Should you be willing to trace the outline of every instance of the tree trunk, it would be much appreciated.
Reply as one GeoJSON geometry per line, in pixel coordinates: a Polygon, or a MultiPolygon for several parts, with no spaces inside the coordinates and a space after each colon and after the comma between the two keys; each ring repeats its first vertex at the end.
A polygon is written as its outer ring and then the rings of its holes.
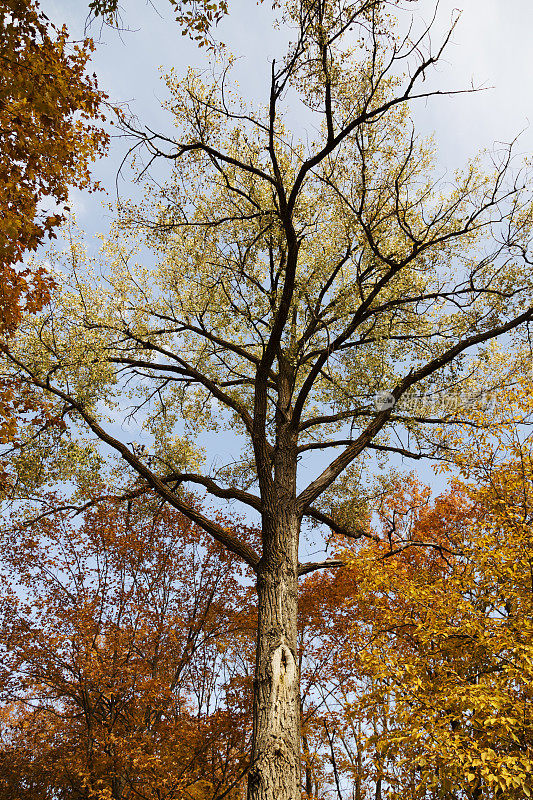
{"type": "Polygon", "coordinates": [[[294,515],[279,509],[275,519],[263,519],[263,555],[258,570],[258,624],[255,679],[254,684],[254,724],[251,768],[248,780],[248,800],[300,800],[300,715],[299,676],[297,652],[298,550],[299,522],[294,515]]]}
{"type": "MultiPolygon", "coordinates": [[[[362,766],[361,743],[359,737],[357,740],[357,761],[356,759],[357,769],[356,780],[354,788],[354,800],[362,800],[361,796],[362,774],[362,766]]],[[[360,724],[359,729],[360,731],[360,724]]]]}
{"type": "Polygon", "coordinates": [[[307,800],[313,800],[313,773],[311,768],[309,747],[307,737],[302,732],[302,739],[303,753],[305,761],[305,789],[307,797],[307,800]]]}

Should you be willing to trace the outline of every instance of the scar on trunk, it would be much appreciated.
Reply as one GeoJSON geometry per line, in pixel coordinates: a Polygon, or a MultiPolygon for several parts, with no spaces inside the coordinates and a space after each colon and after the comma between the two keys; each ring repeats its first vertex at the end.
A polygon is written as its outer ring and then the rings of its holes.
{"type": "Polygon", "coordinates": [[[296,677],[296,667],[291,650],[284,644],[280,644],[274,651],[272,659],[272,673],[273,683],[276,687],[281,684],[288,686],[292,684],[296,677]]]}

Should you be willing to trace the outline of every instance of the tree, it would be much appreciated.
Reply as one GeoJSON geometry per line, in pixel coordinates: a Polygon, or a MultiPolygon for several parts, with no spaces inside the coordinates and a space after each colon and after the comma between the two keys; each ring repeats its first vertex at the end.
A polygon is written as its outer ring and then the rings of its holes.
{"type": "Polygon", "coordinates": [[[447,492],[434,499],[429,488],[420,484],[412,474],[380,480],[372,527],[382,540],[338,554],[351,564],[341,571],[321,576],[315,593],[328,626],[336,633],[336,662],[323,688],[332,749],[342,789],[337,796],[384,797],[412,800],[491,800],[502,797],[525,798],[531,794],[531,573],[531,451],[525,423],[530,418],[532,403],[530,364],[510,348],[494,348],[486,368],[498,384],[497,374],[513,377],[509,385],[465,413],[464,424],[444,430],[454,476],[447,492]],[[336,609],[335,623],[329,616],[336,609]]]}
{"type": "Polygon", "coordinates": [[[10,577],[1,588],[2,622],[0,629],[2,717],[0,729],[0,784],[2,796],[34,800],[41,797],[108,799],[185,800],[240,796],[247,756],[246,739],[251,684],[246,687],[231,645],[234,632],[242,627],[241,613],[249,591],[242,584],[242,566],[176,512],[146,495],[124,504],[102,499],[88,505],[80,524],[69,522],[66,510],[17,529],[11,542],[4,539],[1,568],[10,577]]]}
{"type": "MultiPolygon", "coordinates": [[[[69,52],[67,31],[64,26],[57,32],[38,8],[37,4],[28,0],[0,0],[0,348],[17,327],[23,314],[38,312],[50,299],[51,281],[46,269],[19,265],[25,255],[34,250],[48,237],[53,236],[64,219],[69,186],[90,187],[89,163],[104,152],[108,137],[101,126],[99,109],[105,95],[97,89],[96,79],[86,75],[86,66],[94,45],[89,38],[69,52]]],[[[16,431],[16,418],[29,410],[36,399],[33,392],[9,380],[0,384],[0,442],[12,441],[16,431]]]]}
{"type": "MultiPolygon", "coordinates": [[[[257,609],[252,587],[243,585],[242,565],[176,512],[162,506],[144,492],[123,502],[114,499],[96,482],[81,513],[69,520],[76,507],[71,498],[58,509],[58,498],[48,498],[52,513],[18,524],[15,516],[10,537],[4,532],[0,568],[6,577],[0,591],[2,672],[0,676],[0,786],[5,796],[34,800],[55,793],[57,797],[127,800],[131,797],[163,800],[213,800],[222,796],[242,799],[247,762],[257,609]]],[[[359,599],[353,569],[332,575],[310,574],[301,583],[298,646],[302,682],[301,707],[304,746],[302,761],[308,797],[326,799],[338,784],[349,787],[355,779],[352,762],[338,750],[353,744],[351,713],[362,683],[360,660],[343,658],[352,641],[355,604],[359,599]]],[[[365,797],[373,771],[359,736],[364,762],[360,798],[365,797]]]]}
{"type": "Polygon", "coordinates": [[[415,137],[408,111],[414,101],[436,94],[424,82],[452,34],[436,53],[426,51],[429,32],[402,34],[402,3],[396,3],[398,22],[390,19],[391,4],[375,0],[348,3],[292,3],[284,10],[295,37],[283,61],[273,64],[268,107],[253,110],[233,96],[228,86],[230,65],[208,85],[192,71],[181,83],[173,74],[168,80],[177,133],[167,136],[123,123],[149,155],[142,176],[159,157],[173,165],[168,184],[153,183],[143,207],[124,204],[114,234],[103,243],[101,281],[77,242],[62,263],[62,291],[39,321],[28,321],[5,355],[6,368],[55,401],[75,440],[81,428],[102,444],[101,454],[114,452],[139,480],[253,569],[257,580],[258,616],[253,742],[248,787],[248,800],[296,800],[300,791],[300,705],[297,648],[298,578],[314,570],[342,566],[342,559],[300,564],[298,553],[302,521],[310,521],[354,541],[372,536],[363,513],[364,503],[349,500],[373,454],[396,452],[408,457],[438,457],[444,448],[432,429],[454,421],[458,413],[401,409],[417,393],[477,390],[488,343],[515,331],[519,345],[533,316],[529,259],[532,211],[525,177],[511,175],[512,147],[495,153],[487,174],[478,159],[444,185],[433,172],[431,147],[415,137]],[[192,485],[221,500],[241,503],[261,518],[261,547],[191,505],[183,491],[192,485]],[[280,113],[284,99],[293,110],[299,97],[304,120],[318,132],[299,142],[280,113]],[[227,430],[238,452],[231,464],[216,463],[219,431],[227,430]],[[111,424],[136,415],[142,433],[135,443],[111,424]],[[317,476],[305,484],[300,461],[311,455],[317,476]],[[202,431],[209,458],[199,446],[202,431]]]}
{"type": "MultiPolygon", "coordinates": [[[[56,32],[34,2],[27,0],[2,0],[0,6],[1,58],[0,87],[0,128],[2,132],[0,155],[2,241],[0,251],[0,267],[2,271],[2,315],[0,333],[10,332],[19,320],[21,295],[25,289],[24,274],[18,273],[19,284],[10,269],[29,251],[34,251],[46,236],[51,236],[65,218],[62,207],[66,203],[70,184],[84,189],[90,186],[89,163],[103,152],[108,136],[98,124],[100,104],[105,96],[97,88],[96,79],[86,75],[86,65],[94,46],[89,39],[68,51],[68,34],[65,26],[56,32]],[[58,210],[40,207],[42,199],[58,205],[58,210]]],[[[41,270],[33,275],[35,303],[41,298],[43,274],[41,270]]]]}
{"type": "Polygon", "coordinates": [[[350,664],[354,650],[369,687],[347,709],[348,715],[365,719],[374,709],[389,705],[388,726],[367,739],[367,748],[377,745],[390,798],[435,798],[475,800],[530,797],[533,792],[531,750],[533,735],[531,705],[531,658],[533,645],[531,589],[531,454],[522,448],[509,463],[495,467],[484,461],[484,479],[466,484],[456,483],[449,492],[430,503],[430,494],[411,479],[398,484],[382,520],[389,527],[394,510],[397,536],[403,524],[410,524],[412,538],[426,538],[430,530],[436,545],[435,549],[409,549],[384,559],[379,547],[369,544],[352,564],[357,591],[352,595],[359,617],[344,657],[350,664]]]}
{"type": "MultiPolygon", "coordinates": [[[[0,155],[2,226],[2,245],[0,251],[0,264],[3,271],[20,261],[26,251],[33,250],[65,220],[60,208],[67,202],[68,187],[72,185],[82,188],[90,187],[89,163],[102,153],[108,137],[98,124],[100,104],[105,96],[98,89],[95,78],[86,75],[86,66],[94,46],[90,38],[73,47],[69,54],[67,29],[63,27],[57,32],[35,3],[28,0],[2,0],[0,7],[0,29],[2,33],[0,51],[2,67],[0,74],[0,124],[2,132],[0,155]],[[39,204],[44,199],[59,205],[58,211],[42,208],[39,204]]],[[[2,317],[2,333],[9,329],[18,321],[5,302],[2,317]]],[[[3,280],[2,291],[17,290],[3,280]]],[[[15,302],[8,305],[18,307],[16,296],[15,302]]]]}
{"type": "MultiPolygon", "coordinates": [[[[242,565],[181,516],[144,492],[124,502],[108,497],[104,486],[94,485],[77,522],[68,518],[75,509],[72,496],[59,510],[56,497],[48,500],[55,513],[17,524],[16,514],[10,538],[4,534],[0,568],[7,577],[0,592],[2,615],[0,646],[2,654],[0,729],[0,786],[4,794],[29,800],[49,796],[122,800],[132,797],[171,800],[242,798],[247,763],[257,610],[253,590],[244,584],[242,565]]],[[[357,664],[343,664],[340,656],[351,637],[354,588],[349,570],[343,580],[308,575],[300,588],[299,651],[302,680],[302,715],[306,748],[304,765],[309,796],[327,798],[334,778],[328,765],[329,743],[325,732],[337,738],[344,696],[338,688],[357,673],[357,664]]],[[[348,781],[352,776],[337,754],[336,777],[348,781]]]]}
{"type": "Polygon", "coordinates": [[[353,590],[350,594],[358,621],[346,641],[345,661],[352,662],[351,654],[356,653],[358,668],[369,684],[344,711],[350,717],[367,719],[377,707],[389,707],[387,726],[367,741],[367,746],[378,744],[384,779],[391,798],[445,798],[449,800],[488,800],[531,796],[531,650],[533,646],[531,594],[531,445],[528,424],[532,416],[531,357],[494,344],[487,367],[497,385],[505,374],[508,383],[477,407],[466,409],[464,423],[445,431],[451,464],[440,463],[440,469],[453,473],[449,491],[433,500],[429,488],[420,485],[412,475],[389,482],[377,512],[390,550],[383,559],[383,546],[369,543],[351,564],[353,590]],[[414,544],[432,539],[432,548],[407,547],[398,543],[403,539],[414,544]]]}

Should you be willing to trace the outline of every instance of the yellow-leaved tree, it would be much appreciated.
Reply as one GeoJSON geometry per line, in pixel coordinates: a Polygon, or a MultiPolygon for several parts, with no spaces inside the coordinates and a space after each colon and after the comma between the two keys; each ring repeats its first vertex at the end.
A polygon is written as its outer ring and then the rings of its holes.
{"type": "MultiPolygon", "coordinates": [[[[390,798],[431,798],[482,800],[533,796],[533,457],[526,421],[531,410],[530,371],[522,371],[512,385],[497,394],[489,408],[470,409],[464,425],[446,432],[447,445],[456,445],[452,461],[461,469],[447,493],[432,501],[430,491],[408,476],[393,483],[379,512],[385,537],[392,543],[387,553],[381,545],[368,545],[351,562],[352,581],[358,586],[351,599],[359,619],[345,653],[346,662],[355,664],[366,681],[366,689],[344,706],[346,718],[361,721],[366,732],[364,750],[372,758],[390,798]],[[418,547],[421,541],[434,542],[431,549],[418,547]],[[371,731],[371,722],[378,719],[378,730],[371,731]]],[[[495,375],[506,361],[505,373],[509,374],[510,355],[495,350],[492,367],[495,375]]]]}

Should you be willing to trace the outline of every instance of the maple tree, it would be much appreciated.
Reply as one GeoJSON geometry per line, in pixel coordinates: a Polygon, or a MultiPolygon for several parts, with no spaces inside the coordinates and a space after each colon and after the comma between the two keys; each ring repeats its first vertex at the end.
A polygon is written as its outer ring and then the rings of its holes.
{"type": "Polygon", "coordinates": [[[256,573],[258,612],[253,741],[248,784],[248,800],[296,800],[300,791],[301,704],[297,647],[298,580],[312,571],[342,566],[341,557],[308,563],[299,562],[300,531],[310,521],[350,540],[375,539],[356,495],[373,454],[439,457],[446,452],[438,431],[455,421],[457,413],[402,412],[401,403],[417,393],[479,388],[489,342],[514,330],[518,347],[527,344],[527,325],[533,317],[529,260],[532,214],[528,183],[511,175],[512,149],[503,147],[486,169],[479,159],[444,186],[434,174],[432,148],[413,134],[409,106],[436,93],[423,83],[450,38],[435,53],[428,49],[429,31],[402,33],[402,4],[365,0],[290,3],[284,10],[294,38],[284,59],[273,64],[267,108],[251,108],[229,89],[230,63],[210,82],[191,70],[185,78],[167,77],[177,131],[161,136],[124,119],[123,125],[148,154],[142,176],[159,157],[173,165],[168,183],[149,184],[144,205],[123,204],[114,231],[104,239],[100,264],[94,264],[75,240],[65,258],[58,254],[56,279],[62,288],[41,317],[26,320],[2,358],[6,373],[42,391],[65,421],[64,440],[92,447],[108,460],[110,481],[124,484],[124,471],[114,465],[112,452],[138,481],[205,531],[256,573]],[[183,489],[200,488],[219,500],[240,503],[261,519],[261,543],[190,504],[183,489]],[[283,102],[294,108],[297,97],[309,126],[308,142],[291,133],[283,102]],[[138,442],[116,426],[138,419],[138,442]],[[229,463],[217,462],[224,440],[235,445],[229,463]],[[387,402],[374,404],[374,394],[387,391],[387,402]],[[306,480],[305,465],[318,476],[306,480]],[[390,19],[393,5],[400,19],[390,19]]]}
{"type": "MultiPolygon", "coordinates": [[[[2,669],[0,676],[0,786],[4,796],[35,800],[49,796],[123,800],[130,797],[211,800],[222,796],[243,798],[251,723],[250,715],[257,607],[249,579],[243,583],[243,566],[180,515],[143,494],[125,503],[107,496],[104,487],[93,484],[81,521],[68,516],[77,510],[70,499],[59,512],[57,498],[47,498],[53,512],[19,524],[16,512],[10,534],[3,532],[0,646],[2,669]]],[[[353,619],[351,573],[346,573],[347,582],[307,576],[300,589],[299,652],[302,681],[301,709],[306,747],[301,764],[309,797],[327,798],[334,784],[327,734],[336,737],[345,696],[338,688],[353,678],[355,664],[341,664],[342,648],[350,641],[353,619]]],[[[346,782],[354,777],[337,753],[335,775],[346,782]]]]}

